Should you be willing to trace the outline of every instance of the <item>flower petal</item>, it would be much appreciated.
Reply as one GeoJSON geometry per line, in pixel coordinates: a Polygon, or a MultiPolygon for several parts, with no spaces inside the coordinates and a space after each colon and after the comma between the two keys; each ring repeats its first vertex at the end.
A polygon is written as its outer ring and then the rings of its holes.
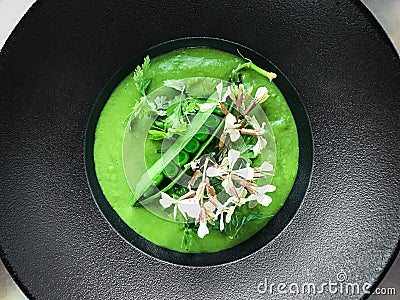
{"type": "Polygon", "coordinates": [[[201,112],[205,112],[211,109],[216,107],[217,104],[214,102],[211,103],[207,102],[208,103],[204,103],[198,104],[201,112]]]}
{"type": "Polygon", "coordinates": [[[205,238],[203,237],[207,235],[208,233],[209,235],[209,231],[208,228],[206,224],[206,222],[200,222],[200,225],[198,229],[197,233],[200,238],[205,238]]]}
{"type": "Polygon", "coordinates": [[[222,176],[227,174],[227,173],[224,169],[220,168],[213,167],[209,167],[206,172],[206,175],[209,177],[217,177],[222,176]]]}
{"type": "Polygon", "coordinates": [[[225,201],[224,206],[226,206],[230,204],[231,203],[236,203],[237,199],[238,198],[231,196],[233,197],[228,198],[226,202],[225,201]]]}
{"type": "Polygon", "coordinates": [[[249,164],[245,167],[247,168],[244,168],[233,171],[233,175],[234,174],[241,177],[246,180],[250,180],[254,178],[254,174],[255,172],[253,168],[251,168],[249,164]]]}
{"type": "Polygon", "coordinates": [[[256,144],[255,144],[253,148],[254,156],[256,156],[260,153],[262,149],[264,149],[267,144],[267,142],[263,137],[259,136],[258,135],[258,140],[256,144]]]}
{"type": "Polygon", "coordinates": [[[230,223],[231,219],[232,216],[235,210],[236,206],[236,205],[234,206],[230,206],[228,209],[226,217],[226,223],[230,223]]]}
{"type": "Polygon", "coordinates": [[[267,192],[274,192],[276,190],[276,186],[272,185],[266,185],[259,187],[255,188],[256,192],[261,194],[265,194],[267,192]]]}
{"type": "Polygon", "coordinates": [[[257,202],[263,206],[267,206],[272,202],[272,198],[270,196],[262,194],[258,194],[260,195],[257,195],[257,202]]]}
{"type": "Polygon", "coordinates": [[[198,218],[200,213],[200,207],[199,203],[196,203],[192,201],[183,200],[177,203],[180,212],[184,215],[186,214],[190,217],[194,218],[198,218]]]}
{"type": "Polygon", "coordinates": [[[256,92],[254,99],[255,102],[257,103],[261,103],[265,101],[269,97],[268,90],[266,87],[259,87],[256,92]]]}
{"type": "Polygon", "coordinates": [[[161,199],[159,201],[161,205],[165,208],[166,208],[170,207],[173,203],[177,203],[175,202],[178,200],[174,199],[167,194],[165,193],[161,193],[161,199]]]}
{"type": "Polygon", "coordinates": [[[228,159],[231,170],[232,169],[237,160],[240,156],[240,151],[234,150],[235,149],[230,149],[228,152],[228,159]]]}
{"type": "Polygon", "coordinates": [[[250,116],[245,116],[246,120],[253,128],[257,133],[257,135],[263,135],[265,133],[265,129],[263,128],[267,125],[265,124],[267,123],[263,122],[261,127],[260,125],[255,117],[256,116],[248,117],[250,116]]]}
{"type": "Polygon", "coordinates": [[[228,87],[224,95],[223,95],[221,100],[219,101],[222,102],[226,102],[226,100],[231,93],[230,87],[228,87]]]}
{"type": "Polygon", "coordinates": [[[221,213],[220,220],[220,231],[223,231],[224,230],[224,226],[223,213],[221,213]]]}
{"type": "Polygon", "coordinates": [[[212,203],[209,201],[208,201],[204,203],[204,208],[209,212],[213,212],[216,208],[213,203],[212,203]]]}
{"type": "Polygon", "coordinates": [[[265,172],[272,171],[273,169],[273,165],[269,162],[264,161],[260,167],[259,166],[260,171],[265,172]]]}
{"type": "MultiPolygon", "coordinates": [[[[177,205],[174,205],[174,209],[173,214],[174,220],[176,220],[177,214],[177,205]]],[[[185,219],[187,219],[185,214],[183,215],[185,219]]]]}
{"type": "Polygon", "coordinates": [[[221,81],[216,87],[216,88],[218,95],[218,99],[220,102],[222,98],[222,94],[223,84],[222,79],[221,81]]]}
{"type": "Polygon", "coordinates": [[[225,129],[230,128],[235,128],[236,118],[233,114],[229,113],[225,118],[225,129]]]}
{"type": "Polygon", "coordinates": [[[239,130],[235,129],[227,129],[225,132],[229,134],[231,142],[235,142],[240,139],[240,137],[241,135],[239,130]]]}
{"type": "Polygon", "coordinates": [[[231,188],[235,186],[234,185],[233,183],[230,175],[227,175],[225,179],[223,180],[221,184],[224,188],[227,193],[229,194],[231,188]]]}
{"type": "Polygon", "coordinates": [[[224,132],[227,132],[230,136],[230,138],[232,142],[236,142],[238,139],[239,141],[239,139],[241,135],[240,136],[240,131],[237,129],[228,129],[224,132]]]}

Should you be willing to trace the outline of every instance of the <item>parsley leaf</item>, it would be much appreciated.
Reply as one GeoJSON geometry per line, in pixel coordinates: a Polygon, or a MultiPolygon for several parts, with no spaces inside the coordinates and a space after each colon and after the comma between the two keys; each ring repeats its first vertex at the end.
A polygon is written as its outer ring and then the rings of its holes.
{"type": "Polygon", "coordinates": [[[167,109],[169,105],[169,102],[168,97],[164,96],[157,96],[154,100],[154,102],[151,102],[147,100],[147,103],[151,111],[160,116],[166,116],[167,114],[167,109]]]}
{"type": "Polygon", "coordinates": [[[146,91],[151,81],[152,77],[152,75],[150,69],[150,60],[149,56],[146,56],[142,65],[141,66],[137,66],[134,72],[133,77],[134,82],[136,87],[141,95],[144,96],[146,95],[146,91]]]}
{"type": "Polygon", "coordinates": [[[216,85],[221,81],[218,79],[207,77],[197,77],[195,78],[189,78],[177,80],[168,80],[164,81],[164,86],[170,87],[176,89],[177,91],[184,92],[189,96],[195,98],[208,98],[212,95],[215,90],[216,85]]]}

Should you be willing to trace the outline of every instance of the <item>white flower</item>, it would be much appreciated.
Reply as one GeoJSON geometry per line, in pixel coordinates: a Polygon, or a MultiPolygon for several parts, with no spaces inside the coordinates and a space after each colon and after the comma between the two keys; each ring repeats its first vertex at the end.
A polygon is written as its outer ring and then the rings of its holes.
{"type": "Polygon", "coordinates": [[[197,233],[200,238],[204,238],[205,235],[209,234],[209,230],[207,226],[206,222],[200,222],[200,227],[199,225],[198,231],[197,233]]]}
{"type": "Polygon", "coordinates": [[[247,191],[242,187],[241,186],[238,190],[234,187],[232,187],[229,194],[232,195],[224,204],[218,207],[217,206],[217,211],[215,215],[215,219],[220,219],[220,231],[223,231],[225,227],[225,222],[226,224],[230,223],[231,219],[231,218],[236,208],[237,207],[242,205],[248,201],[245,197],[247,195],[247,191]],[[224,213],[226,213],[225,220],[224,219],[224,213]]]}
{"type": "Polygon", "coordinates": [[[250,195],[247,199],[247,201],[257,200],[256,201],[263,206],[267,206],[272,202],[272,198],[264,193],[268,192],[272,192],[276,190],[276,187],[272,185],[265,185],[260,187],[254,186],[253,185],[252,190],[250,195]]]}
{"type": "Polygon", "coordinates": [[[269,172],[273,170],[273,166],[270,162],[264,161],[261,166],[256,168],[257,171],[260,172],[269,172]]]}
{"type": "Polygon", "coordinates": [[[252,150],[253,150],[254,155],[255,157],[266,147],[267,143],[267,142],[263,137],[259,136],[258,135],[258,139],[252,150]]]}
{"type": "Polygon", "coordinates": [[[257,137],[257,141],[253,148],[254,157],[255,156],[256,156],[264,149],[267,144],[267,142],[262,136],[265,132],[264,128],[266,124],[264,121],[260,127],[260,125],[255,117],[256,116],[248,117],[250,116],[245,116],[245,117],[247,121],[253,128],[257,137]]]}
{"type": "Polygon", "coordinates": [[[199,216],[200,210],[200,206],[198,202],[196,197],[193,198],[184,200],[182,200],[178,203],[178,207],[184,217],[186,217],[186,213],[189,217],[193,218],[197,218],[199,216]]]}
{"type": "Polygon", "coordinates": [[[214,218],[218,219],[219,216],[220,222],[220,231],[223,231],[225,227],[225,222],[226,224],[230,223],[231,219],[231,218],[236,208],[237,207],[242,205],[248,201],[245,197],[247,195],[247,191],[243,188],[235,189],[237,188],[233,187],[230,190],[230,194],[232,195],[223,205],[218,208],[214,218]],[[224,213],[226,213],[225,220],[224,219],[224,213]]]}
{"type": "Polygon", "coordinates": [[[199,107],[200,112],[205,112],[211,109],[214,109],[215,108],[217,104],[214,102],[208,102],[199,104],[198,103],[199,107]]]}
{"type": "Polygon", "coordinates": [[[228,134],[230,135],[230,138],[232,142],[233,142],[237,141],[240,137],[240,130],[237,128],[240,128],[241,125],[240,124],[236,124],[236,118],[233,114],[229,113],[225,118],[224,133],[225,135],[228,134]]]}
{"type": "Polygon", "coordinates": [[[218,95],[218,101],[221,102],[226,102],[226,100],[230,94],[231,92],[231,91],[230,87],[228,87],[224,95],[222,95],[223,87],[223,82],[221,81],[216,87],[218,95]]]}
{"type": "Polygon", "coordinates": [[[246,180],[250,180],[254,178],[254,173],[255,173],[253,168],[251,168],[249,164],[244,168],[236,170],[233,170],[235,164],[240,156],[240,152],[231,148],[228,152],[228,156],[223,159],[221,165],[217,167],[209,167],[206,173],[208,177],[223,177],[222,185],[225,189],[228,194],[231,188],[235,186],[234,185],[232,179],[232,175],[238,176],[246,180]]]}
{"type": "Polygon", "coordinates": [[[206,216],[206,212],[204,206],[200,211],[199,218],[200,224],[197,233],[200,238],[204,238],[205,235],[209,234],[209,230],[207,226],[206,216]]]}
{"type": "Polygon", "coordinates": [[[216,221],[219,217],[220,231],[223,231],[225,227],[225,223],[228,224],[231,220],[231,218],[235,210],[236,206],[237,205],[233,205],[229,206],[232,202],[229,201],[229,198],[222,206],[217,209],[217,211],[215,215],[215,219],[216,221]],[[226,214],[225,216],[225,220],[224,218],[224,214],[226,214]]]}
{"type": "Polygon", "coordinates": [[[257,135],[263,135],[265,132],[265,128],[266,124],[264,121],[260,127],[260,125],[255,117],[256,116],[249,117],[251,116],[245,116],[246,121],[252,126],[254,130],[257,135]]]}
{"type": "Polygon", "coordinates": [[[256,92],[254,99],[254,102],[258,104],[259,104],[267,100],[269,97],[268,89],[265,87],[259,87],[256,92]]]}
{"type": "Polygon", "coordinates": [[[227,97],[230,95],[230,88],[228,87],[224,95],[222,95],[223,87],[223,82],[221,81],[216,87],[217,92],[218,96],[218,100],[215,102],[208,102],[200,104],[199,105],[200,110],[201,112],[205,112],[211,109],[213,109],[222,102],[226,102],[227,97]]]}
{"type": "Polygon", "coordinates": [[[245,168],[240,169],[232,171],[232,174],[236,175],[246,180],[250,180],[254,178],[255,171],[254,168],[250,167],[250,164],[247,164],[245,168]]]}
{"type": "Polygon", "coordinates": [[[264,177],[267,175],[273,176],[273,173],[269,173],[273,171],[273,166],[270,162],[264,161],[261,166],[257,167],[254,168],[254,178],[259,178],[264,177]]]}
{"type": "Polygon", "coordinates": [[[187,216],[194,218],[198,218],[200,211],[200,206],[198,202],[196,197],[185,199],[183,199],[185,195],[178,199],[175,199],[171,197],[167,194],[165,193],[161,193],[161,198],[159,201],[161,205],[165,208],[169,208],[172,205],[174,205],[174,220],[176,220],[177,214],[177,209],[181,212],[185,219],[187,219],[187,216]]]}

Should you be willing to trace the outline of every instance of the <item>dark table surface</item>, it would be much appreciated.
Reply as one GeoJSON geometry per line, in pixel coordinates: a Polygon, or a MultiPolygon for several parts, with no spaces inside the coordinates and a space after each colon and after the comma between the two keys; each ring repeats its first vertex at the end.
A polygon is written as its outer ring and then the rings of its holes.
{"type": "MultiPolygon", "coordinates": [[[[372,12],[384,28],[400,53],[400,0],[362,0],[372,12]]],[[[0,0],[0,48],[4,44],[5,40],[18,21],[35,0],[0,0]]],[[[373,300],[386,299],[400,299],[400,257],[399,255],[391,268],[379,286],[382,292],[388,292],[387,288],[394,288],[397,295],[373,295],[369,298],[373,300]]],[[[0,260],[0,300],[22,300],[26,299],[14,282],[0,260]]]]}

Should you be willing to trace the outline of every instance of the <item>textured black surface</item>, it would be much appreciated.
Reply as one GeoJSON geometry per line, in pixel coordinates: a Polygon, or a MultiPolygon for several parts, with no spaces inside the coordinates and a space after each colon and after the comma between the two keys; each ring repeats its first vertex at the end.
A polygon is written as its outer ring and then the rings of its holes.
{"type": "MultiPolygon", "coordinates": [[[[39,299],[226,299],[307,298],[307,295],[290,296],[257,294],[257,284],[265,278],[270,282],[320,283],[334,280],[340,270],[346,271],[349,282],[376,282],[394,255],[400,231],[399,172],[399,58],[380,27],[362,5],[352,1],[233,1],[217,4],[212,1],[148,2],[120,1],[38,1],[23,19],[7,42],[0,56],[0,241],[1,253],[6,265],[28,296],[39,299]],[[85,176],[83,151],[85,127],[95,99],[108,79],[121,65],[147,48],[163,41],[187,36],[213,36],[236,41],[256,50],[276,64],[289,78],[296,88],[308,112],[314,139],[314,166],[310,185],[302,205],[293,220],[276,238],[250,257],[224,266],[200,268],[182,267],[158,261],[137,251],[117,234],[102,216],[93,199],[85,176]]],[[[322,294],[315,298],[350,299],[358,296],[322,294]]]]}

